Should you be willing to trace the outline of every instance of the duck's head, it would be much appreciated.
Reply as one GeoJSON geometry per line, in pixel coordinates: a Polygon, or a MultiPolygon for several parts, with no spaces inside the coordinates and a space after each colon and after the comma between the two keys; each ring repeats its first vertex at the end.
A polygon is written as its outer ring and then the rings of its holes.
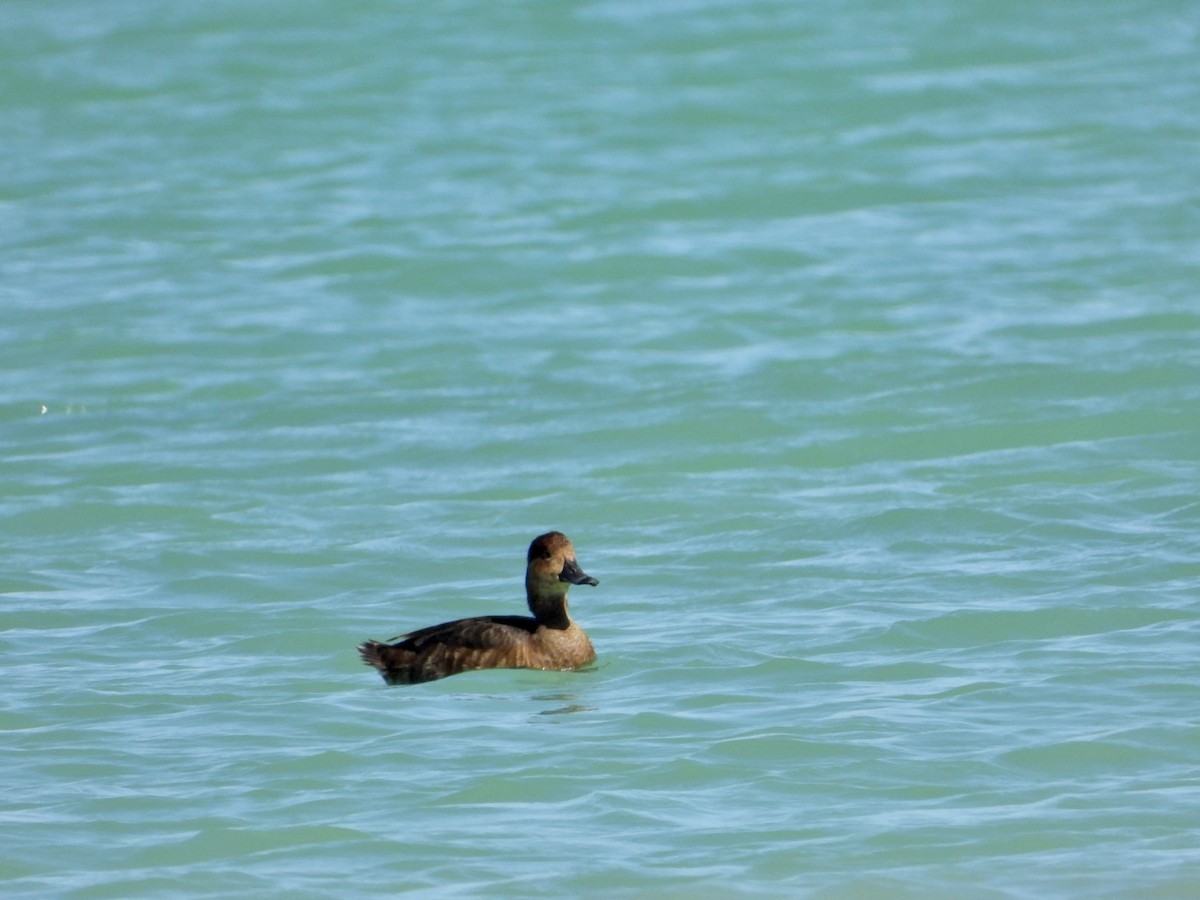
{"type": "Polygon", "coordinates": [[[539,594],[565,594],[570,584],[598,585],[598,580],[586,574],[579,566],[570,540],[562,532],[553,531],[536,537],[530,545],[527,557],[526,585],[528,589],[539,594]]]}

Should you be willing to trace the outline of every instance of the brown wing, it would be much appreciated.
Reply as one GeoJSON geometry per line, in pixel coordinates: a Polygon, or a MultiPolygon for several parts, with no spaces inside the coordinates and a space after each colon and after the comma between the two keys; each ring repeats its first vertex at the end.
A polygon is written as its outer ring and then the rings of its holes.
{"type": "Polygon", "coordinates": [[[481,650],[506,648],[523,644],[537,630],[538,624],[532,617],[512,616],[486,616],[457,620],[432,626],[402,635],[393,646],[419,652],[436,645],[481,650]]]}
{"type": "Polygon", "coordinates": [[[391,644],[369,641],[359,646],[359,651],[365,663],[378,669],[386,681],[393,684],[408,684],[429,681],[473,669],[525,667],[529,665],[529,643],[539,624],[533,618],[516,616],[493,616],[458,620],[422,629],[403,636],[399,642],[391,644]]]}

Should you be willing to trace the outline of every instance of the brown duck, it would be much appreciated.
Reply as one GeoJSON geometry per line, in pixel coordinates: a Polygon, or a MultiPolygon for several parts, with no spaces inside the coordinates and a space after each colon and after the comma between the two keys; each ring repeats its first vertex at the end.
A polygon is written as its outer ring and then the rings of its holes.
{"type": "Polygon", "coordinates": [[[584,573],[577,563],[573,546],[563,533],[554,531],[535,537],[528,550],[525,583],[528,607],[533,616],[485,616],[456,620],[401,635],[394,644],[370,640],[359,645],[358,650],[365,664],[377,669],[389,684],[410,684],[433,680],[471,670],[493,668],[573,669],[594,661],[596,653],[587,635],[569,615],[567,595],[570,584],[598,585],[598,580],[584,573]]]}

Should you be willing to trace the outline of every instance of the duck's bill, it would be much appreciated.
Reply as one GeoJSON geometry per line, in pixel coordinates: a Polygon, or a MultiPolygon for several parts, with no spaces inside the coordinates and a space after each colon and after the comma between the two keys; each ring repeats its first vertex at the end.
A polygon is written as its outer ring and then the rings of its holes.
{"type": "Polygon", "coordinates": [[[585,584],[593,586],[598,585],[598,580],[584,573],[577,563],[571,560],[565,562],[562,572],[559,574],[559,580],[577,585],[585,584]]]}

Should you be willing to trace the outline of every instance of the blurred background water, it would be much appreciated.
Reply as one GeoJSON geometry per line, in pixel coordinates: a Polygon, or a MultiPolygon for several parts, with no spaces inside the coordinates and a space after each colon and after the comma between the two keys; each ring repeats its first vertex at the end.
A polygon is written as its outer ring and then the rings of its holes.
{"type": "Polygon", "coordinates": [[[1200,175],[1200,7],[1177,2],[679,2],[171,3],[8,0],[0,10],[0,524],[2,789],[0,870],[8,897],[685,896],[945,897],[1200,896],[1200,615],[1200,175]],[[490,672],[389,689],[353,653],[356,642],[468,614],[521,612],[523,551],[534,534],[564,529],[599,587],[574,589],[573,610],[600,652],[597,667],[581,673],[490,672]]]}

